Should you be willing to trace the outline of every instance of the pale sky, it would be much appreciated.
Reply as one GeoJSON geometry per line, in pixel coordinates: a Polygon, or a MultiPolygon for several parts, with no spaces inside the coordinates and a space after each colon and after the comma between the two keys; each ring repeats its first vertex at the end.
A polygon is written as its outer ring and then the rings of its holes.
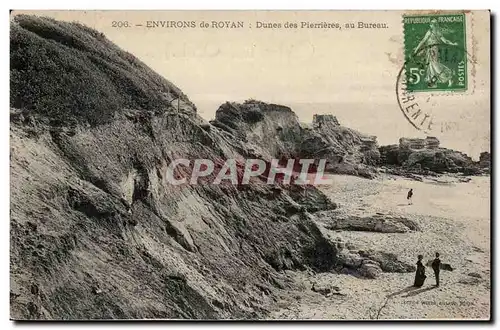
{"type": "MultiPolygon", "coordinates": [[[[242,101],[250,98],[291,106],[302,121],[310,122],[314,113],[330,113],[337,116],[341,124],[378,137],[379,144],[397,143],[400,137],[426,137],[409,124],[401,112],[396,99],[396,80],[403,63],[404,32],[401,11],[206,11],[36,11],[31,13],[63,20],[78,21],[101,32],[123,49],[133,54],[157,72],[178,86],[197,106],[200,115],[208,120],[213,119],[218,106],[226,101],[242,101]],[[147,28],[147,21],[195,21],[196,28],[147,28]],[[284,27],[285,22],[340,23],[342,29],[301,28],[289,29],[284,27]],[[244,28],[230,29],[199,28],[200,22],[243,21],[244,28]],[[388,29],[345,29],[344,23],[387,23],[388,29]],[[257,22],[281,23],[282,27],[275,29],[257,28],[257,22]],[[113,21],[129,21],[130,28],[113,27],[113,21]]],[[[477,159],[480,151],[489,151],[490,137],[490,60],[489,11],[467,13],[467,50],[475,62],[469,65],[469,90],[463,94],[435,95],[425,91],[426,105],[441,123],[454,122],[453,128],[442,133],[438,128],[430,134],[440,138],[442,146],[462,150],[477,159]]]]}

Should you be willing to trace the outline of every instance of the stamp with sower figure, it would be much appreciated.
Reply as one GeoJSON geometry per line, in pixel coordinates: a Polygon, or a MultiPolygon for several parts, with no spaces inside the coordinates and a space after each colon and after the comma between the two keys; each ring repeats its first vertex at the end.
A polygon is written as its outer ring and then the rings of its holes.
{"type": "Polygon", "coordinates": [[[405,16],[403,20],[405,41],[404,45],[405,57],[406,88],[408,92],[445,91],[466,91],[468,86],[467,74],[466,29],[465,14],[436,14],[412,16],[405,16]]]}

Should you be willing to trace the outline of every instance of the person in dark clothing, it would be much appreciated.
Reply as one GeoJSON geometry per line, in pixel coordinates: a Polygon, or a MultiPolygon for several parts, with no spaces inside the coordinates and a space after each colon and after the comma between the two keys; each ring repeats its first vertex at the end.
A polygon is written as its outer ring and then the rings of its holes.
{"type": "Polygon", "coordinates": [[[432,263],[432,267],[434,272],[436,283],[435,287],[439,287],[439,277],[441,261],[439,257],[440,255],[437,251],[436,253],[436,257],[433,261],[432,263]]]}
{"type": "Polygon", "coordinates": [[[410,189],[407,195],[408,204],[411,205],[412,203],[413,189],[410,189]]]}
{"type": "Polygon", "coordinates": [[[418,255],[417,268],[415,276],[414,285],[412,286],[416,287],[420,287],[423,285],[426,278],[425,271],[425,267],[422,263],[423,255],[418,255]]]}

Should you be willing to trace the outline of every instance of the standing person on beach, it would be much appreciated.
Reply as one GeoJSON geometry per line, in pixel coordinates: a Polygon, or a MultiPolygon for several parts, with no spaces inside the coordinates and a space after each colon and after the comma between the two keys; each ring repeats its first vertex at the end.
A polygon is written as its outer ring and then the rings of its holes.
{"type": "Polygon", "coordinates": [[[408,205],[411,205],[412,203],[413,189],[411,188],[408,193],[407,195],[408,205]]]}
{"type": "Polygon", "coordinates": [[[425,272],[425,268],[423,264],[422,263],[423,255],[418,255],[417,268],[415,276],[414,285],[412,286],[417,287],[422,287],[426,278],[425,272]]]}
{"type": "Polygon", "coordinates": [[[441,262],[439,257],[440,255],[437,251],[435,255],[436,256],[432,263],[432,267],[434,272],[436,283],[435,287],[439,287],[439,278],[440,266],[441,262]]]}

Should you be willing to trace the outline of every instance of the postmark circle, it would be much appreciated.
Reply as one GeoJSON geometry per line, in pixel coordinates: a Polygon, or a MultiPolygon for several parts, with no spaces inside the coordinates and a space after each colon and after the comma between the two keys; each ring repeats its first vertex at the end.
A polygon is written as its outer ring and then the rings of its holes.
{"type": "Polygon", "coordinates": [[[396,83],[396,95],[399,108],[406,119],[413,127],[427,135],[441,135],[451,130],[457,130],[465,122],[452,114],[460,100],[468,90],[470,86],[468,69],[473,60],[464,48],[454,44],[444,43],[425,45],[405,58],[405,62],[399,71],[396,83]]]}

